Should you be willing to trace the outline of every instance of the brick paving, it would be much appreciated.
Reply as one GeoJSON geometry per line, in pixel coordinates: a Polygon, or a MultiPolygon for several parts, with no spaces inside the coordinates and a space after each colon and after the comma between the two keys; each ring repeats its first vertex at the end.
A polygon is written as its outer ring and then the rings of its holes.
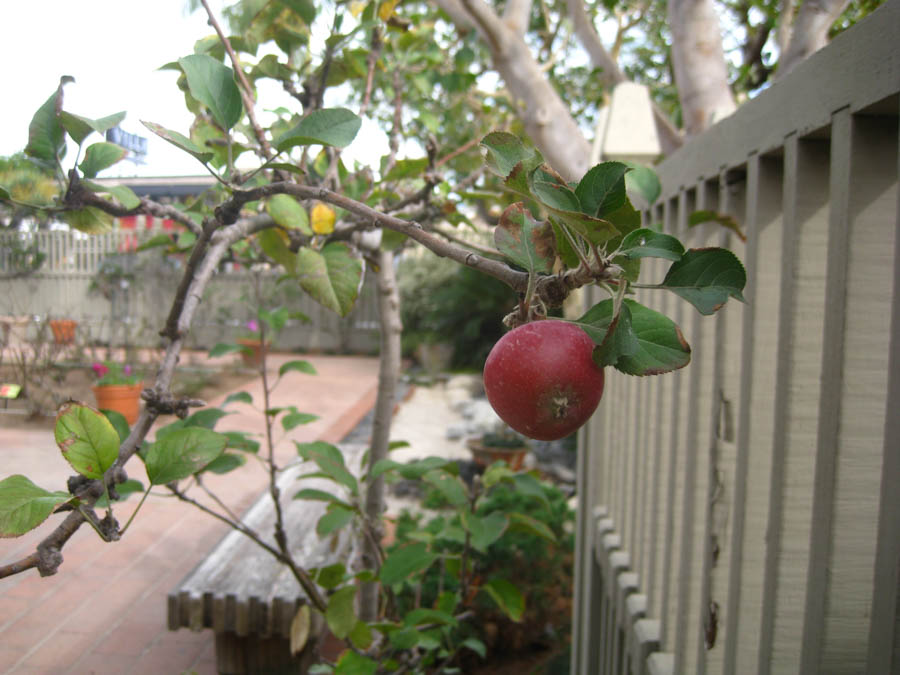
{"type": "MultiPolygon", "coordinates": [[[[192,672],[202,675],[216,673],[212,631],[193,633],[185,629],[173,633],[166,629],[166,595],[227,532],[227,527],[192,507],[164,497],[150,497],[121,542],[103,543],[89,527],[82,527],[63,549],[64,561],[57,575],[42,579],[35,570],[0,580],[0,672],[18,675],[126,675],[162,675],[192,672]]],[[[353,429],[374,404],[377,381],[377,359],[365,357],[332,356],[302,356],[319,371],[316,377],[294,372],[287,373],[275,391],[272,406],[295,405],[301,411],[319,415],[317,421],[296,428],[279,440],[276,455],[284,461],[296,454],[291,441],[323,440],[337,442],[353,429]]],[[[71,471],[53,442],[50,420],[46,431],[4,428],[0,416],[0,478],[21,472],[46,489],[61,489],[71,471]]],[[[244,512],[266,487],[266,474],[252,461],[240,470],[221,476],[210,476],[204,482],[238,513],[244,512]]],[[[30,554],[54,522],[52,516],[47,523],[21,538],[0,540],[0,565],[30,554]]],[[[228,407],[235,411],[221,420],[216,429],[254,431],[263,436],[262,416],[240,403],[228,407]]],[[[115,510],[122,524],[138,501],[133,497],[115,510]]],[[[261,406],[262,379],[243,386],[261,406]]],[[[269,367],[273,378],[282,362],[297,356],[274,355],[269,367]]],[[[137,459],[127,467],[137,479],[147,482],[137,459]]],[[[220,404],[230,392],[224,392],[210,404],[220,404]]]]}

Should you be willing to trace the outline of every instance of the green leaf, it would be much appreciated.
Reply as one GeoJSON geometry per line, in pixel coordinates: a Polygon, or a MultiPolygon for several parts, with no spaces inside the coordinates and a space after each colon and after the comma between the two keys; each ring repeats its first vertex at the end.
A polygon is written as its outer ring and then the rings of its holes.
{"type": "Polygon", "coordinates": [[[310,0],[280,0],[281,3],[289,8],[303,20],[308,26],[312,26],[316,16],[316,11],[315,4],[310,0]]]}
{"type": "Polygon", "coordinates": [[[460,647],[469,649],[479,655],[483,659],[485,659],[487,653],[485,644],[477,638],[472,637],[466,639],[461,643],[460,647]]]}
{"type": "Polygon", "coordinates": [[[285,431],[289,431],[299,426],[313,422],[319,419],[318,416],[310,413],[296,412],[292,412],[282,417],[281,422],[282,426],[285,431]]]}
{"type": "Polygon", "coordinates": [[[185,74],[191,95],[208,107],[214,118],[223,129],[230,130],[243,116],[243,108],[240,92],[234,80],[233,70],[215,59],[205,54],[195,54],[177,60],[185,74]]]}
{"type": "Polygon", "coordinates": [[[152,485],[163,485],[188,477],[201,470],[218,457],[223,452],[227,442],[226,436],[209,430],[197,427],[178,429],[157,440],[145,458],[147,474],[152,485]]]}
{"type": "Polygon", "coordinates": [[[417,177],[424,173],[428,166],[429,158],[417,158],[415,159],[404,159],[397,161],[384,178],[384,182],[393,182],[404,178],[417,177]]]}
{"type": "Polygon", "coordinates": [[[532,185],[532,191],[534,195],[542,204],[550,209],[554,212],[565,212],[582,213],[580,201],[576,195],[568,186],[555,182],[540,180],[535,180],[532,185]]]}
{"type": "Polygon", "coordinates": [[[94,178],[101,171],[112,166],[121,160],[127,155],[127,151],[122,147],[112,143],[104,142],[100,142],[92,144],[88,147],[85,153],[85,157],[79,165],[83,173],[86,178],[94,178]]]}
{"type": "Polygon", "coordinates": [[[333,310],[343,317],[349,313],[357,298],[362,277],[363,269],[362,263],[354,256],[351,250],[345,243],[333,242],[328,244],[319,252],[309,248],[301,248],[298,252],[297,277],[302,288],[315,300],[327,308],[333,310]]]}
{"type": "Polygon", "coordinates": [[[309,570],[312,577],[316,583],[326,589],[331,589],[335,588],[343,582],[346,576],[346,566],[342,563],[335,563],[315,570],[309,570]]]}
{"type": "Polygon", "coordinates": [[[589,170],[581,180],[575,190],[583,212],[596,217],[602,218],[622,207],[627,200],[625,176],[629,170],[628,166],[620,162],[611,161],[596,165],[589,170]]]}
{"type": "Polygon", "coordinates": [[[509,520],[504,513],[496,511],[484,517],[477,516],[464,510],[461,514],[461,521],[465,529],[470,533],[472,546],[481,553],[486,553],[488,547],[500,538],[506,530],[509,524],[509,520]]]}
{"type": "Polygon", "coordinates": [[[676,261],[680,260],[684,253],[684,247],[676,237],[660,233],[648,228],[641,228],[631,232],[624,237],[620,247],[620,253],[631,259],[647,257],[656,257],[676,261]]]}
{"type": "Polygon", "coordinates": [[[29,125],[28,142],[25,149],[25,154],[31,157],[53,163],[65,153],[65,131],[57,115],[57,104],[62,92],[62,84],[58,89],[44,102],[34,115],[29,125]]]}
{"type": "Polygon", "coordinates": [[[5,187],[1,186],[0,187],[0,200],[10,201],[11,197],[11,196],[9,192],[5,187]]]}
{"type": "Polygon", "coordinates": [[[458,621],[452,614],[438,609],[422,608],[418,608],[410,611],[403,617],[403,621],[406,626],[421,626],[431,624],[436,624],[456,627],[458,625],[458,621]]]}
{"type": "Polygon", "coordinates": [[[494,463],[486,468],[482,476],[482,483],[486,490],[501,482],[511,480],[515,473],[505,465],[501,463],[494,463]]]}
{"type": "Polygon", "coordinates": [[[341,529],[350,523],[354,516],[354,512],[337,504],[331,504],[325,514],[318,520],[316,528],[317,533],[321,538],[341,529]]]}
{"type": "Polygon", "coordinates": [[[237,392],[228,395],[222,404],[223,406],[231,403],[238,402],[252,405],[253,402],[252,395],[245,391],[237,392]]]}
{"type": "Polygon", "coordinates": [[[297,175],[304,176],[306,172],[301,167],[285,162],[273,162],[267,164],[266,168],[273,170],[283,171],[297,175]]]}
{"type": "MultiPolygon", "coordinates": [[[[173,241],[171,236],[162,232],[161,234],[156,235],[138,246],[137,252],[140,252],[154,248],[164,246],[168,247],[172,245],[173,241]]],[[[121,188],[126,186],[117,186],[121,188]]]]}
{"type": "Polygon", "coordinates": [[[509,514],[509,519],[510,523],[509,528],[510,531],[522,531],[546,539],[547,541],[555,543],[557,539],[553,532],[546,523],[535,518],[522,513],[514,512],[509,514]]]}
{"type": "Polygon", "coordinates": [[[120,124],[126,118],[126,112],[124,111],[108,116],[96,120],[73,114],[63,110],[60,115],[60,121],[69,135],[79,146],[91,133],[96,132],[102,135],[108,130],[120,124]]]}
{"type": "Polygon", "coordinates": [[[277,194],[267,200],[266,205],[266,211],[279,226],[289,229],[297,229],[307,236],[313,235],[306,209],[295,199],[291,196],[286,194],[277,194]]]}
{"type": "Polygon", "coordinates": [[[428,551],[427,544],[417,543],[395,549],[387,556],[379,572],[379,578],[385,586],[392,586],[405,580],[414,574],[425,571],[439,556],[428,551]]]}
{"type": "Polygon", "coordinates": [[[114,222],[113,217],[105,212],[95,207],[88,206],[83,208],[65,212],[61,214],[61,218],[72,227],[88,234],[100,234],[112,231],[114,222]]]}
{"type": "MultiPolygon", "coordinates": [[[[621,356],[615,365],[616,369],[626,374],[643,376],[666,373],[686,366],[690,361],[690,348],[677,325],[667,317],[630,299],[625,299],[624,303],[630,311],[632,330],[638,342],[638,350],[635,354],[621,356]]],[[[592,307],[588,312],[575,322],[583,328],[596,344],[602,344],[612,319],[613,300],[606,300],[592,307]]]]}
{"type": "Polygon", "coordinates": [[[248,437],[247,432],[229,431],[221,432],[226,437],[227,441],[226,447],[232,449],[256,454],[259,450],[260,444],[248,437]]]}
{"type": "Polygon", "coordinates": [[[64,457],[75,471],[88,478],[99,479],[116,460],[119,452],[119,434],[107,418],[103,414],[88,406],[74,402],[68,402],[62,406],[57,414],[54,431],[54,437],[64,457]]]}
{"type": "Polygon", "coordinates": [[[388,637],[392,646],[400,650],[410,650],[418,644],[420,635],[420,631],[413,627],[406,627],[399,630],[395,630],[389,633],[388,637]]]}
{"type": "Polygon", "coordinates": [[[298,491],[293,497],[293,499],[301,499],[315,501],[322,501],[328,503],[336,503],[350,510],[350,505],[334,496],[333,494],[320,490],[308,488],[298,491]]]}
{"type": "Polygon", "coordinates": [[[269,228],[261,231],[256,234],[256,240],[263,252],[276,263],[281,265],[289,275],[296,272],[297,256],[289,247],[289,240],[287,236],[283,231],[273,228],[269,228]]]}
{"type": "MultiPolygon", "coordinates": [[[[134,209],[141,205],[141,201],[130,187],[123,185],[104,186],[100,191],[112,195],[125,209],[134,209]]],[[[168,235],[163,234],[156,237],[162,236],[166,238],[168,244],[172,242],[168,235]]],[[[147,241],[140,250],[144,250],[150,247],[147,241]]]]}
{"type": "Polygon", "coordinates": [[[711,210],[699,210],[690,214],[688,221],[688,226],[693,227],[708,222],[714,222],[734,232],[742,242],[746,242],[746,236],[738,223],[734,217],[728,214],[719,213],[711,210]]]}
{"type": "Polygon", "coordinates": [[[520,622],[525,609],[525,598],[515,585],[506,580],[498,578],[490,581],[482,586],[482,590],[486,592],[509,618],[515,622],[520,622]]]}
{"type": "Polygon", "coordinates": [[[342,453],[337,447],[322,441],[316,441],[309,443],[295,443],[298,453],[303,459],[314,462],[325,476],[338,483],[347,487],[351,494],[358,494],[358,484],[356,478],[347,470],[342,453]]]}
{"type": "Polygon", "coordinates": [[[485,163],[492,172],[505,179],[521,164],[520,171],[524,170],[533,169],[540,165],[543,161],[539,153],[533,148],[526,148],[520,139],[513,135],[505,132],[492,132],[483,138],[480,144],[485,151],[485,163]]]}
{"type": "Polygon", "coordinates": [[[231,414],[219,408],[207,408],[196,412],[184,419],[184,426],[189,427],[193,426],[212,430],[218,422],[225,416],[231,414]]]}
{"type": "Polygon", "coordinates": [[[437,489],[452,506],[461,506],[468,503],[468,499],[465,487],[461,480],[457,477],[453,476],[442,470],[432,470],[423,475],[423,480],[437,489]]]}
{"type": "Polygon", "coordinates": [[[541,482],[533,475],[529,473],[517,473],[512,476],[512,481],[517,492],[537,500],[545,507],[549,508],[550,504],[543,486],[541,482]]]}
{"type": "Polygon", "coordinates": [[[295,360],[284,363],[279,369],[279,377],[289,372],[298,372],[310,375],[317,375],[317,372],[312,364],[305,360],[295,360]]]}
{"type": "Polygon", "coordinates": [[[710,315],[722,307],[730,296],[744,303],[742,291],[746,283],[746,273],[740,260],[729,250],[720,248],[705,248],[701,249],[689,249],[678,262],[673,263],[660,286],[672,291],[695,306],[702,315],[710,315]]]}
{"type": "Polygon", "coordinates": [[[57,506],[71,499],[71,495],[63,492],[49,492],[37,486],[23,475],[14,475],[0,481],[0,538],[18,537],[40,525],[53,511],[57,506]]]}
{"type": "Polygon", "coordinates": [[[509,206],[503,213],[494,232],[494,242],[500,252],[514,263],[529,272],[538,273],[549,273],[552,269],[556,254],[554,248],[554,234],[548,222],[544,221],[536,221],[523,203],[519,202],[509,206]]]}
{"type": "Polygon", "coordinates": [[[262,309],[259,310],[259,315],[272,333],[277,333],[282,330],[293,313],[287,307],[280,307],[274,310],[262,309]]]}
{"type": "Polygon", "coordinates": [[[216,358],[231,353],[241,352],[242,348],[240,345],[229,343],[217,343],[214,347],[209,350],[208,355],[211,358],[216,358]]]}
{"type": "Polygon", "coordinates": [[[334,671],[334,675],[374,675],[378,669],[378,663],[375,661],[352,650],[346,650],[339,659],[334,671]]]}
{"type": "Polygon", "coordinates": [[[325,615],[327,625],[335,636],[340,639],[346,638],[357,622],[357,618],[354,609],[356,590],[355,586],[348,586],[338,590],[329,597],[325,615]]]}
{"type": "Polygon", "coordinates": [[[361,118],[351,111],[344,108],[331,108],[316,110],[305,117],[292,129],[276,139],[275,146],[281,152],[297,145],[307,145],[318,144],[342,148],[350,144],[354,139],[361,125],[361,118]]]}
{"type": "Polygon", "coordinates": [[[214,154],[205,150],[194,143],[188,138],[177,132],[165,128],[158,124],[141,120],[142,123],[151,131],[182,150],[190,154],[204,164],[206,164],[212,160],[214,154]]]}
{"type": "Polygon", "coordinates": [[[648,206],[653,204],[659,197],[661,193],[661,185],[658,176],[654,170],[648,167],[631,165],[632,170],[625,174],[625,187],[628,192],[635,193],[641,197],[646,201],[648,206]]]}
{"type": "Polygon", "coordinates": [[[228,473],[243,466],[246,462],[246,456],[225,452],[207,464],[203,471],[214,473],[220,475],[228,473]]]}
{"type": "Polygon", "coordinates": [[[372,632],[367,623],[363,621],[358,620],[348,636],[351,643],[358,649],[365,650],[373,643],[372,632]]]}
{"type": "Polygon", "coordinates": [[[130,433],[130,428],[123,414],[117,411],[111,410],[103,410],[102,412],[104,415],[110,422],[118,435],[120,443],[124,442],[130,433]]]}
{"type": "Polygon", "coordinates": [[[628,305],[623,303],[617,316],[613,318],[602,341],[593,351],[593,359],[600,367],[615,366],[622,356],[633,356],[639,349],[639,344],[632,327],[631,313],[628,305]]]}
{"type": "Polygon", "coordinates": [[[450,460],[438,457],[427,457],[417,460],[413,460],[407,463],[401,463],[388,459],[379,460],[372,469],[371,476],[375,478],[388,471],[395,470],[405,479],[410,480],[418,480],[426,473],[435,469],[441,469],[449,467],[451,464],[450,460]]]}

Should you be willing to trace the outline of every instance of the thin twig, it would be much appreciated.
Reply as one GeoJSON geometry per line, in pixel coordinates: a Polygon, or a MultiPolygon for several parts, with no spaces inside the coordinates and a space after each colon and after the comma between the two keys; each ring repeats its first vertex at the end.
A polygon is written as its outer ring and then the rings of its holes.
{"type": "Polygon", "coordinates": [[[200,0],[208,15],[210,24],[214,29],[223,45],[232,63],[234,71],[239,81],[241,96],[252,128],[256,137],[259,142],[264,160],[272,157],[274,152],[255,116],[255,104],[252,94],[252,88],[228,39],[222,30],[206,0],[200,0]]]}

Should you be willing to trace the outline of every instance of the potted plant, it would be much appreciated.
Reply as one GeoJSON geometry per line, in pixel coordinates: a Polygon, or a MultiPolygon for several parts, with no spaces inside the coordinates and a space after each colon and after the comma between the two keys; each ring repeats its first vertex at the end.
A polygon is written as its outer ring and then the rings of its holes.
{"type": "Polygon", "coordinates": [[[269,342],[263,340],[259,323],[256,319],[252,319],[246,323],[246,328],[250,331],[249,335],[238,339],[237,341],[241,346],[241,356],[245,365],[249,367],[258,368],[262,362],[263,348],[268,346],[269,342]]]}
{"type": "Polygon", "coordinates": [[[103,363],[96,362],[92,365],[92,369],[99,379],[92,388],[98,407],[102,410],[113,410],[122,414],[128,423],[132,424],[137,420],[140,406],[140,396],[143,388],[143,384],[140,376],[134,373],[130,366],[108,361],[103,363]]]}
{"type": "Polygon", "coordinates": [[[75,320],[66,318],[56,319],[51,318],[49,322],[54,338],[55,345],[65,345],[72,344],[74,340],[77,323],[75,320]]]}
{"type": "Polygon", "coordinates": [[[466,444],[473,456],[475,463],[484,468],[497,461],[504,460],[512,470],[517,471],[522,469],[525,457],[530,449],[526,440],[506,425],[493,432],[487,432],[480,436],[466,440],[466,444]]]}

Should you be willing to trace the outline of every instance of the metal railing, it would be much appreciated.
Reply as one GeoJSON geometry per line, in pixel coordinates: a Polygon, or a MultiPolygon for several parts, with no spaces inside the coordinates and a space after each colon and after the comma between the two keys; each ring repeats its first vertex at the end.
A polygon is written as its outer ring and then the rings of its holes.
{"type": "MultiPolygon", "coordinates": [[[[747,305],[731,302],[715,317],[701,317],[673,295],[641,290],[638,300],[676,319],[693,349],[693,363],[678,373],[651,378],[632,378],[609,371],[603,402],[580,440],[578,540],[573,672],[587,674],[900,673],[900,288],[900,192],[898,186],[900,83],[900,2],[892,0],[717,126],[689,143],[658,166],[664,195],[645,216],[694,246],[726,245],[740,256],[748,270],[747,305]],[[703,208],[734,216],[747,234],[746,243],[716,224],[688,228],[689,214],[703,208]]],[[[650,276],[664,274],[663,264],[643,262],[650,276]]]]}

